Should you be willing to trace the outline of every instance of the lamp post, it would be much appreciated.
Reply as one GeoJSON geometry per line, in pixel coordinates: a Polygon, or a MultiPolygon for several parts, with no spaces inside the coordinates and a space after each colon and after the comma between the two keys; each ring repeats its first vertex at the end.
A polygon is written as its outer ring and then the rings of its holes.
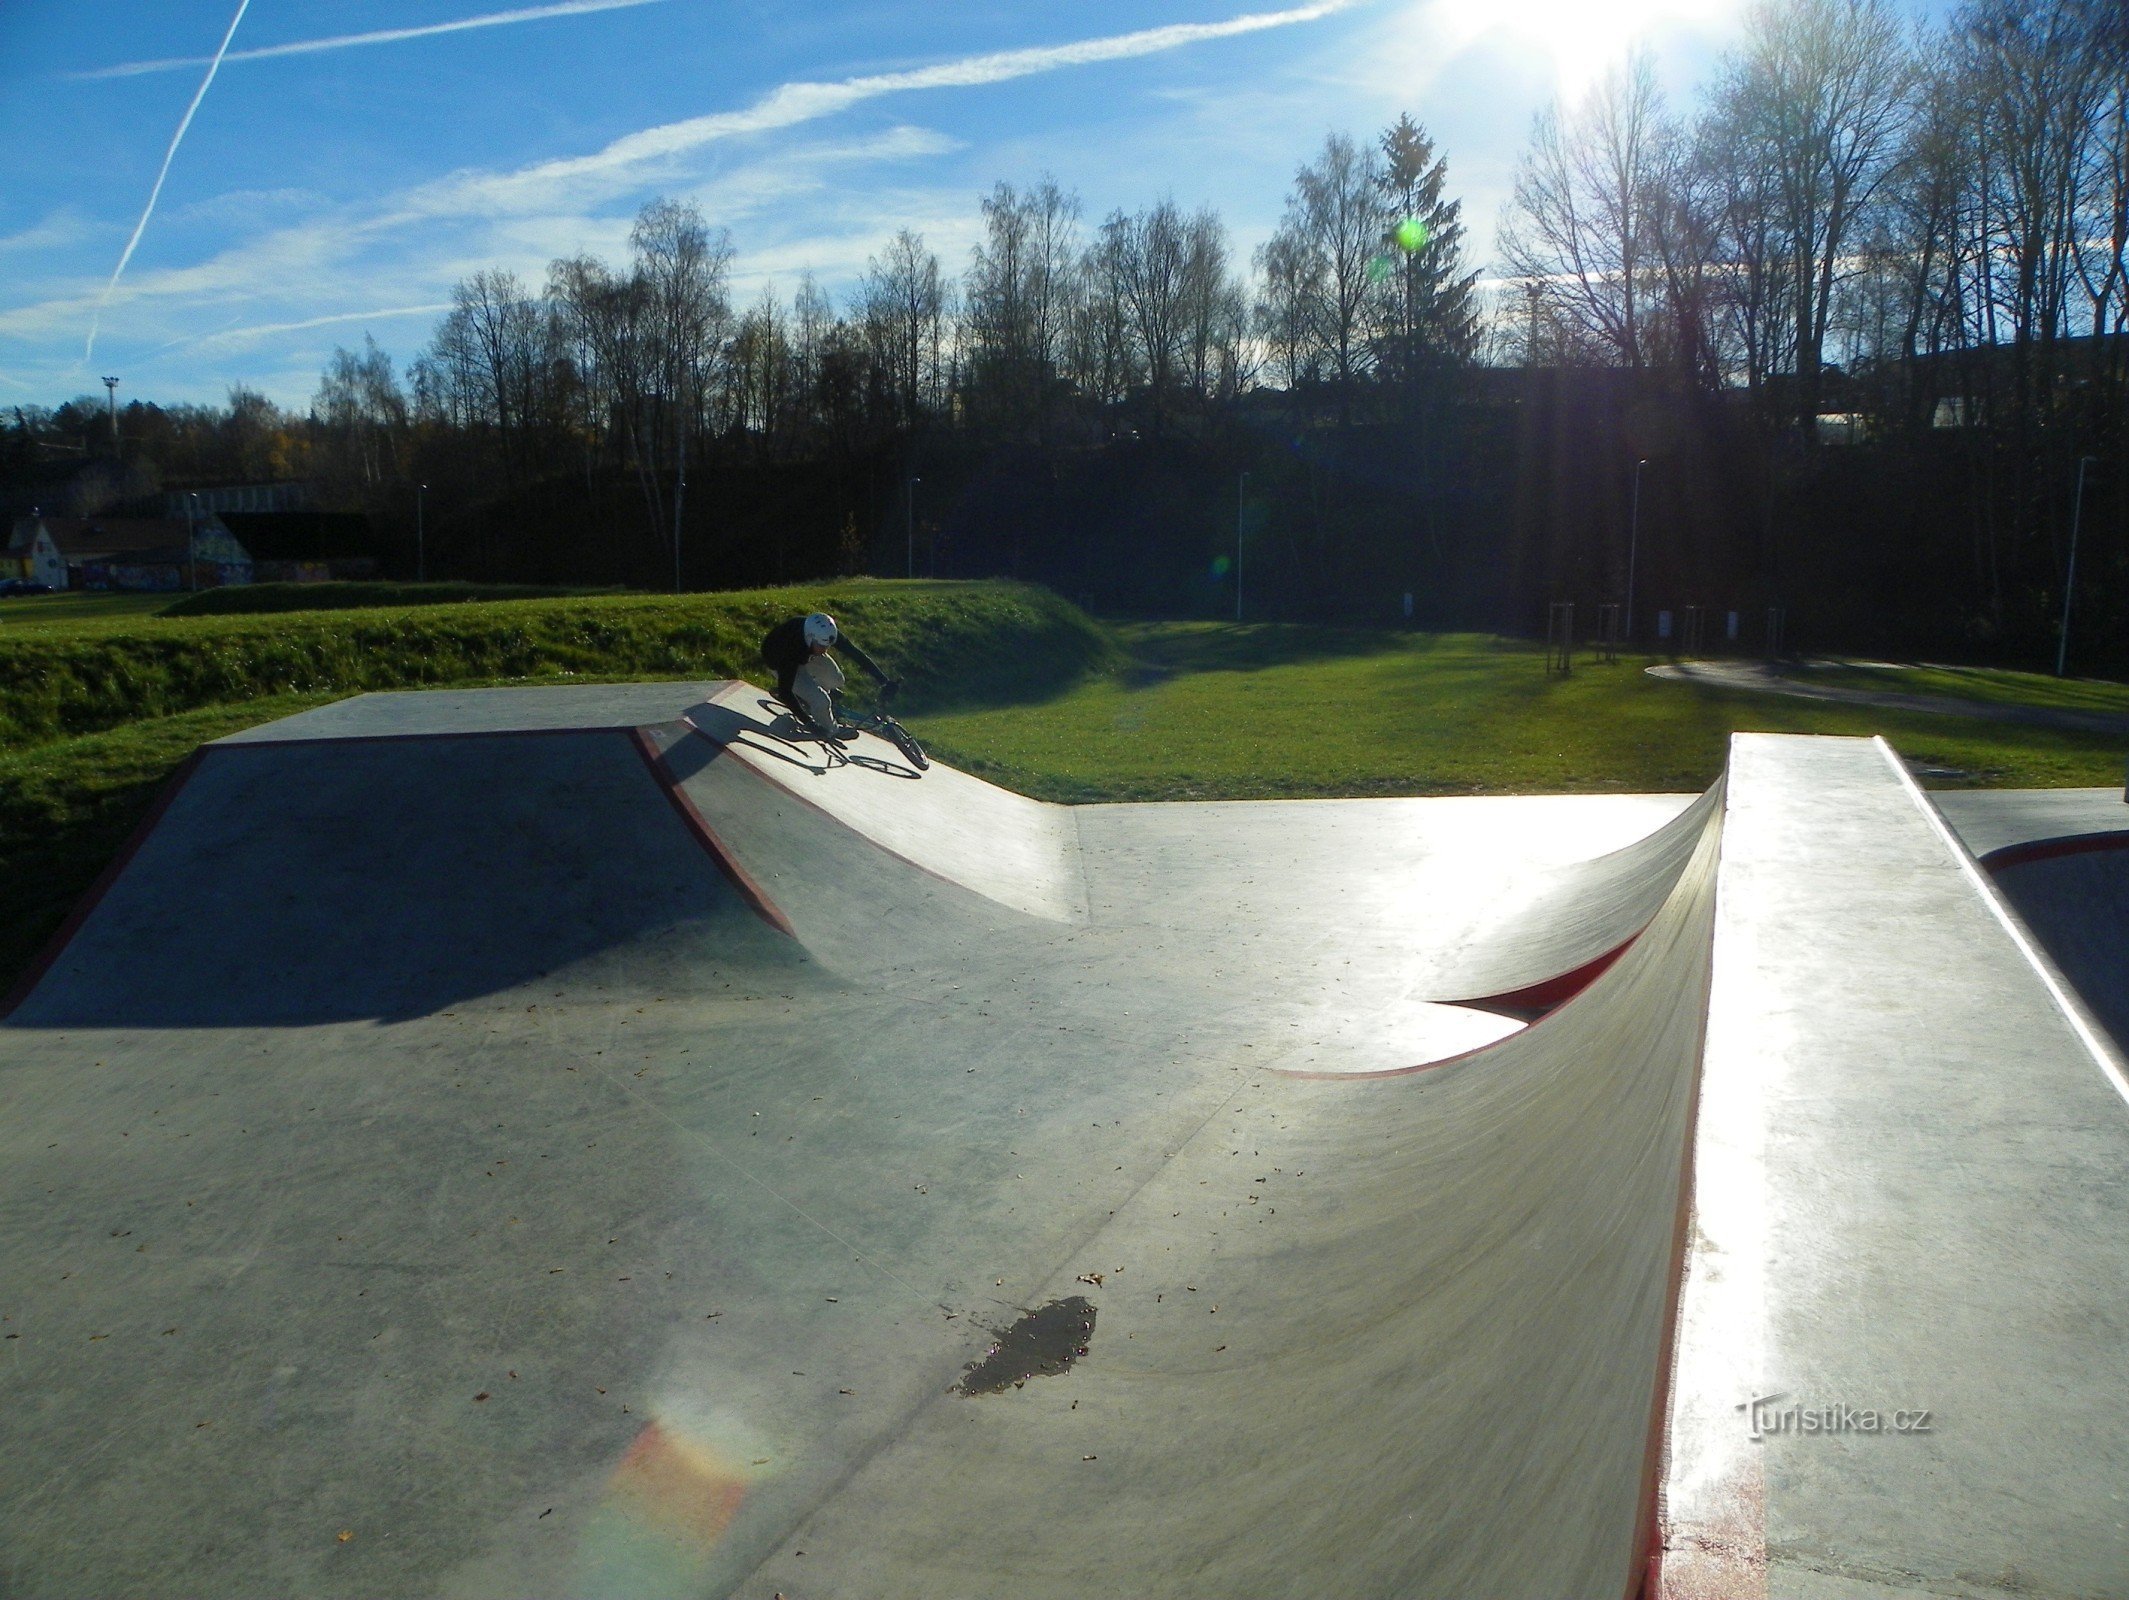
{"type": "Polygon", "coordinates": [[[1647,463],[1645,457],[1636,460],[1633,481],[1630,535],[1629,569],[1626,593],[1625,620],[1625,637],[1630,642],[1634,636],[1633,619],[1634,594],[1638,547],[1638,527],[1641,474],[1647,463]]]}
{"type": "Polygon", "coordinates": [[[110,425],[114,454],[119,454],[119,436],[115,405],[115,391],[121,380],[118,376],[104,376],[100,380],[107,388],[110,425]]]}
{"type": "Polygon", "coordinates": [[[2059,678],[2064,675],[2076,570],[2078,542],[2086,469],[2098,458],[2091,456],[2080,457],[2074,502],[2072,531],[2066,580],[2064,604],[2055,674],[2059,678]]]}
{"type": "Polygon", "coordinates": [[[905,487],[905,578],[913,578],[914,513],[914,487],[923,481],[919,476],[908,476],[905,487]]]}
{"type": "Polygon", "coordinates": [[[1244,515],[1244,503],[1249,474],[1246,470],[1239,475],[1237,506],[1235,568],[1236,593],[1235,600],[1235,618],[1238,623],[1243,619],[1242,550],[1244,515]]]}
{"type": "Polygon", "coordinates": [[[425,582],[425,502],[426,482],[417,485],[417,582],[425,582]]]}
{"type": "Polygon", "coordinates": [[[196,527],[198,494],[187,492],[187,507],[188,538],[187,543],[188,587],[191,591],[197,591],[196,527]]]}

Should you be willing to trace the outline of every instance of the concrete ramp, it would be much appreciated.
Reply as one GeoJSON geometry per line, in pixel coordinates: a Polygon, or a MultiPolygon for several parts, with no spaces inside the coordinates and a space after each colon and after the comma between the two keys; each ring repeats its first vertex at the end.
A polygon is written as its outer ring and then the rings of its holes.
{"type": "Polygon", "coordinates": [[[760,690],[744,683],[728,685],[688,714],[694,727],[750,770],[821,810],[875,845],[925,871],[1017,911],[1058,921],[1084,920],[1087,902],[1072,808],[1030,800],[939,763],[921,777],[904,763],[891,742],[863,734],[852,744],[850,764],[830,767],[817,741],[793,740],[791,720],[760,690]]]}

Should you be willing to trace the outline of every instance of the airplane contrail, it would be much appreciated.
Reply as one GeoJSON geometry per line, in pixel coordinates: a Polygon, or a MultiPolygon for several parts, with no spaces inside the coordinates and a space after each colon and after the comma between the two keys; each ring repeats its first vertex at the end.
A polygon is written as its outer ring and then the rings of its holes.
{"type": "Polygon", "coordinates": [[[101,311],[107,306],[152,214],[179,146],[227,51],[251,0],[240,0],[236,11],[199,87],[176,128],[143,211],[96,308],[86,342],[83,363],[87,366],[93,359],[94,345],[99,331],[101,311]]]}
{"type": "MultiPolygon", "coordinates": [[[[378,30],[253,48],[228,54],[226,60],[245,61],[322,52],[344,48],[388,43],[544,19],[622,9],[663,2],[659,0],[560,0],[554,3],[411,27],[378,30]]],[[[68,74],[74,80],[91,80],[146,74],[203,64],[205,57],[181,57],[130,62],[68,74]]]]}

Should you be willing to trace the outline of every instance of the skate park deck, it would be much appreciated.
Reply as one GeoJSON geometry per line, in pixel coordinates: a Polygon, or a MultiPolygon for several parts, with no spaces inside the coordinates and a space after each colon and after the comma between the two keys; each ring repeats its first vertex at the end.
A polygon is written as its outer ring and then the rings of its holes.
{"type": "Polygon", "coordinates": [[[1,1592],[880,1595],[1863,1595],[2120,1593],[2129,1558],[2122,1503],[2128,1120],[2113,1049],[1877,743],[1745,736],[1711,795],[1044,808],[940,767],[915,780],[869,737],[846,767],[777,740],[735,685],[655,685],[364,696],[210,746],[0,1028],[1,1592]],[[951,1391],[1024,1311],[1079,1295],[1096,1316],[1070,1370],[972,1398],[951,1391]],[[1802,1406],[1930,1408],[1931,1433],[1749,1436],[1739,1402],[1777,1393],[1802,1406]]]}

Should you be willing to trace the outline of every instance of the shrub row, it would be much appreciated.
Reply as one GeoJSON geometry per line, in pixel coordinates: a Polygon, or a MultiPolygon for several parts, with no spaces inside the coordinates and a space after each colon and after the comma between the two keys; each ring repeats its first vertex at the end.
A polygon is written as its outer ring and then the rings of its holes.
{"type": "Polygon", "coordinates": [[[613,589],[565,588],[450,582],[411,584],[359,581],[336,581],[319,583],[266,583],[201,590],[178,599],[158,614],[169,617],[402,607],[484,601],[524,600],[620,593],[613,589]]]}

